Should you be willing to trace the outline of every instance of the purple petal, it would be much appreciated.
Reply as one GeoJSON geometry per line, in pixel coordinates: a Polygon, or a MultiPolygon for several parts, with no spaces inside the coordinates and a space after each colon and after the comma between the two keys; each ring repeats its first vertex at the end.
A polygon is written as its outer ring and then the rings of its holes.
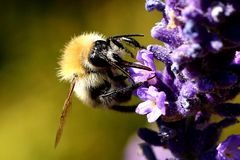
{"type": "Polygon", "coordinates": [[[148,100],[148,92],[147,94],[148,88],[142,87],[137,89],[137,94],[140,99],[144,101],[148,100]]]}
{"type": "Polygon", "coordinates": [[[197,92],[197,90],[193,83],[189,82],[185,82],[187,83],[184,83],[180,91],[180,95],[187,98],[194,98],[196,96],[197,92]]]}
{"type": "Polygon", "coordinates": [[[217,35],[213,34],[214,35],[209,35],[210,39],[209,46],[209,50],[213,52],[214,53],[218,53],[223,47],[223,43],[221,39],[217,35]]]}
{"type": "Polygon", "coordinates": [[[159,60],[167,65],[171,65],[171,63],[172,63],[169,55],[171,51],[167,48],[162,46],[156,45],[148,45],[147,49],[153,53],[155,59],[156,58],[158,60],[159,60]]]}
{"type": "Polygon", "coordinates": [[[162,25],[162,23],[158,23],[157,25],[152,28],[151,33],[152,37],[163,42],[168,44],[175,48],[181,45],[183,41],[182,40],[179,34],[177,29],[167,29],[166,26],[162,25]]]}
{"type": "Polygon", "coordinates": [[[158,95],[156,97],[156,101],[157,107],[161,110],[161,114],[164,115],[166,114],[166,105],[165,107],[166,94],[163,92],[162,92],[158,93],[158,95]]]}
{"type": "Polygon", "coordinates": [[[141,50],[139,50],[136,56],[136,58],[138,61],[143,63],[144,59],[143,61],[142,54],[146,52],[146,50],[144,49],[141,50]]]}
{"type": "Polygon", "coordinates": [[[215,22],[220,22],[222,17],[223,17],[224,13],[224,8],[225,6],[221,3],[219,3],[219,4],[211,8],[210,13],[211,19],[215,22]]]}
{"type": "Polygon", "coordinates": [[[135,82],[143,82],[148,81],[148,79],[152,78],[153,79],[149,80],[150,85],[151,84],[156,84],[157,80],[156,77],[154,78],[151,77],[154,77],[155,75],[155,72],[151,71],[147,71],[140,69],[131,69],[132,70],[130,72],[131,76],[135,82]]]}
{"type": "Polygon", "coordinates": [[[236,52],[233,62],[234,64],[238,64],[239,66],[240,62],[240,51],[236,51],[236,52]]]}
{"type": "Polygon", "coordinates": [[[149,77],[149,73],[145,72],[146,73],[138,73],[134,75],[132,75],[133,80],[137,83],[139,82],[143,82],[147,81],[150,76],[149,77]]]}
{"type": "Polygon", "coordinates": [[[147,92],[149,93],[147,94],[153,95],[151,96],[156,97],[156,95],[158,92],[157,88],[153,86],[151,86],[149,87],[147,92]]]}
{"type": "Polygon", "coordinates": [[[162,114],[161,110],[157,107],[154,107],[151,112],[147,114],[147,118],[149,123],[155,122],[162,114]]]}
{"type": "Polygon", "coordinates": [[[218,145],[217,149],[218,153],[217,154],[217,159],[220,160],[238,160],[240,156],[240,148],[239,150],[240,142],[240,135],[232,135],[230,136],[223,142],[218,145]]]}
{"type": "Polygon", "coordinates": [[[151,62],[153,61],[153,53],[148,50],[144,49],[144,52],[142,54],[142,58],[144,61],[151,62]]]}
{"type": "Polygon", "coordinates": [[[152,112],[153,110],[153,102],[149,100],[146,101],[141,103],[140,103],[136,109],[136,111],[135,112],[141,115],[144,115],[152,112]]]}
{"type": "MultiPolygon", "coordinates": [[[[129,68],[129,71],[131,76],[135,82],[144,82],[148,80],[150,78],[154,77],[155,73],[155,71],[149,71],[141,69],[135,68],[129,68]]],[[[154,78],[151,80],[151,84],[156,84],[156,78],[154,78]]],[[[142,63],[136,62],[137,64],[141,64],[142,63]]]]}
{"type": "Polygon", "coordinates": [[[182,45],[176,49],[175,49],[171,55],[171,60],[177,64],[179,65],[184,64],[190,61],[191,59],[191,57],[190,57],[185,53],[189,52],[190,44],[186,44],[182,45]]]}
{"type": "Polygon", "coordinates": [[[155,63],[154,65],[154,60],[153,53],[148,50],[144,49],[143,49],[139,51],[136,57],[136,59],[142,63],[144,63],[144,65],[149,67],[154,71],[156,70],[155,63]]]}

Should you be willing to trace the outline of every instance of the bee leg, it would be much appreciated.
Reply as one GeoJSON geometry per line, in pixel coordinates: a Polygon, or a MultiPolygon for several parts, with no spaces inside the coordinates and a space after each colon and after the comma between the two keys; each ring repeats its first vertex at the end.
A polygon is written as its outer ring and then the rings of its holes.
{"type": "Polygon", "coordinates": [[[122,37],[121,40],[125,42],[129,45],[133,47],[142,49],[146,47],[142,46],[141,46],[139,42],[133,38],[127,37],[122,37]]]}
{"type": "Polygon", "coordinates": [[[142,85],[143,85],[144,82],[138,82],[140,83],[135,83],[124,88],[116,89],[106,93],[104,93],[101,95],[99,96],[104,97],[112,97],[123,96],[128,93],[132,93],[132,91],[136,89],[142,85]]]}
{"type": "Polygon", "coordinates": [[[122,35],[110,37],[107,40],[108,44],[111,41],[116,45],[119,47],[120,45],[120,48],[123,48],[121,49],[126,48],[119,42],[123,41],[127,44],[133,47],[142,49],[145,48],[144,46],[140,45],[140,43],[136,40],[133,38],[131,37],[136,36],[144,36],[140,34],[135,34],[131,35],[122,35]]]}
{"type": "Polygon", "coordinates": [[[118,47],[126,52],[132,56],[130,57],[134,57],[133,53],[128,49],[122,45],[120,41],[119,40],[121,39],[117,39],[111,38],[113,39],[109,39],[108,38],[107,43],[113,42],[112,43],[118,47]]]}
{"type": "Polygon", "coordinates": [[[142,49],[140,48],[146,48],[142,46],[141,46],[139,42],[133,38],[131,37],[142,37],[145,35],[141,34],[131,34],[127,35],[123,35],[113,36],[108,38],[107,41],[110,41],[115,40],[119,42],[124,41],[129,45],[133,46],[134,47],[138,48],[142,49]]]}
{"type": "MultiPolygon", "coordinates": [[[[109,92],[105,93],[99,96],[101,97],[101,98],[106,100],[107,99],[114,100],[119,103],[127,101],[131,99],[132,91],[136,89],[142,85],[144,83],[142,82],[138,83],[136,83],[131,85],[124,88],[113,90],[109,92]]],[[[135,112],[137,105],[130,106],[114,105],[112,106],[110,106],[109,109],[110,109],[122,112],[135,112]]]]}
{"type": "Polygon", "coordinates": [[[128,78],[127,76],[122,75],[118,75],[116,76],[110,77],[111,79],[117,82],[122,82],[128,78]]]}
{"type": "Polygon", "coordinates": [[[113,72],[109,71],[107,73],[109,77],[113,80],[117,82],[121,82],[127,79],[129,77],[122,75],[114,75],[113,72]]]}
{"type": "Polygon", "coordinates": [[[110,109],[113,110],[121,112],[127,112],[132,113],[130,112],[135,112],[136,109],[138,105],[125,106],[119,105],[113,105],[115,106],[111,106],[110,109]]]}

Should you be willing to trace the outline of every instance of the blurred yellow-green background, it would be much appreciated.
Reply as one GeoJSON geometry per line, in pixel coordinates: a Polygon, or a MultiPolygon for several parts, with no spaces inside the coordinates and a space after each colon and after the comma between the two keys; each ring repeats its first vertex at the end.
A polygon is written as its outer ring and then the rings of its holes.
{"type": "Polygon", "coordinates": [[[57,149],[54,149],[54,143],[56,131],[62,106],[69,88],[69,84],[59,82],[56,76],[57,66],[57,62],[64,46],[73,36],[89,31],[97,31],[106,35],[106,36],[131,33],[142,33],[147,35],[139,41],[146,43],[154,42],[149,33],[151,26],[160,19],[160,14],[156,12],[152,13],[148,13],[144,8],[144,0],[47,0],[29,1],[9,0],[4,2],[0,1],[0,85],[1,83],[0,95],[0,160],[91,160],[95,159],[102,160],[113,160],[122,159],[123,151],[128,139],[136,130],[145,123],[145,118],[131,114],[123,114],[110,111],[97,110],[84,106],[74,97],[73,100],[72,110],[67,120],[62,139],[57,149]]]}
{"type": "MultiPolygon", "coordinates": [[[[63,103],[69,88],[69,84],[59,82],[56,76],[57,66],[57,62],[64,46],[73,36],[89,31],[97,31],[106,35],[106,36],[131,33],[140,33],[145,34],[144,38],[139,39],[143,44],[156,43],[150,36],[150,29],[160,18],[160,14],[156,12],[148,13],[144,8],[145,0],[57,0],[27,1],[9,0],[5,2],[0,2],[0,82],[1,86],[0,93],[0,160],[92,160],[96,159],[101,160],[121,160],[125,146],[129,137],[136,132],[137,128],[144,126],[146,121],[144,116],[141,117],[133,114],[123,114],[110,111],[97,110],[84,106],[74,97],[73,100],[72,110],[65,126],[62,139],[57,149],[54,149],[54,145],[55,135],[63,103]]],[[[234,132],[238,129],[233,127],[233,128],[234,132]]]]}

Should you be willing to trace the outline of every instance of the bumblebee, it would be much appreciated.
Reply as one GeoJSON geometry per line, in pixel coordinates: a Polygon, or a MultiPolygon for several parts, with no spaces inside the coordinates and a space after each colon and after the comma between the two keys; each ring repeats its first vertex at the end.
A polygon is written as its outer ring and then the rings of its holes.
{"type": "Polygon", "coordinates": [[[127,61],[122,58],[125,54],[130,54],[133,58],[133,53],[125,46],[127,45],[134,48],[144,48],[132,37],[140,36],[144,36],[139,34],[122,35],[105,38],[103,35],[96,33],[85,33],[72,39],[65,47],[63,54],[59,63],[60,67],[58,74],[61,80],[69,81],[71,84],[70,90],[66,99],[64,105],[60,120],[60,124],[56,135],[55,148],[60,140],[65,120],[71,104],[71,97],[74,91],[80,101],[85,104],[97,108],[106,108],[123,112],[131,112],[135,111],[136,106],[125,106],[121,105],[122,102],[126,102],[131,99],[132,91],[138,88],[143,83],[134,83],[129,74],[127,68],[129,67],[138,68],[151,71],[151,69],[145,66],[127,61]],[[125,81],[129,78],[132,82],[130,85],[125,81]]]}

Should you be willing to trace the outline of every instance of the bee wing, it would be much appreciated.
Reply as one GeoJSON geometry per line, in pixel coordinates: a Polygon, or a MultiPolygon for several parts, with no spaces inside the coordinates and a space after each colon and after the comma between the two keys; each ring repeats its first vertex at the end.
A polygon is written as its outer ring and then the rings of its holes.
{"type": "Polygon", "coordinates": [[[67,115],[70,110],[71,106],[71,99],[73,92],[76,81],[76,76],[75,76],[72,81],[69,92],[68,93],[67,97],[64,103],[63,108],[60,119],[59,124],[56,135],[55,142],[55,149],[60,141],[63,130],[63,129],[67,115]]]}

